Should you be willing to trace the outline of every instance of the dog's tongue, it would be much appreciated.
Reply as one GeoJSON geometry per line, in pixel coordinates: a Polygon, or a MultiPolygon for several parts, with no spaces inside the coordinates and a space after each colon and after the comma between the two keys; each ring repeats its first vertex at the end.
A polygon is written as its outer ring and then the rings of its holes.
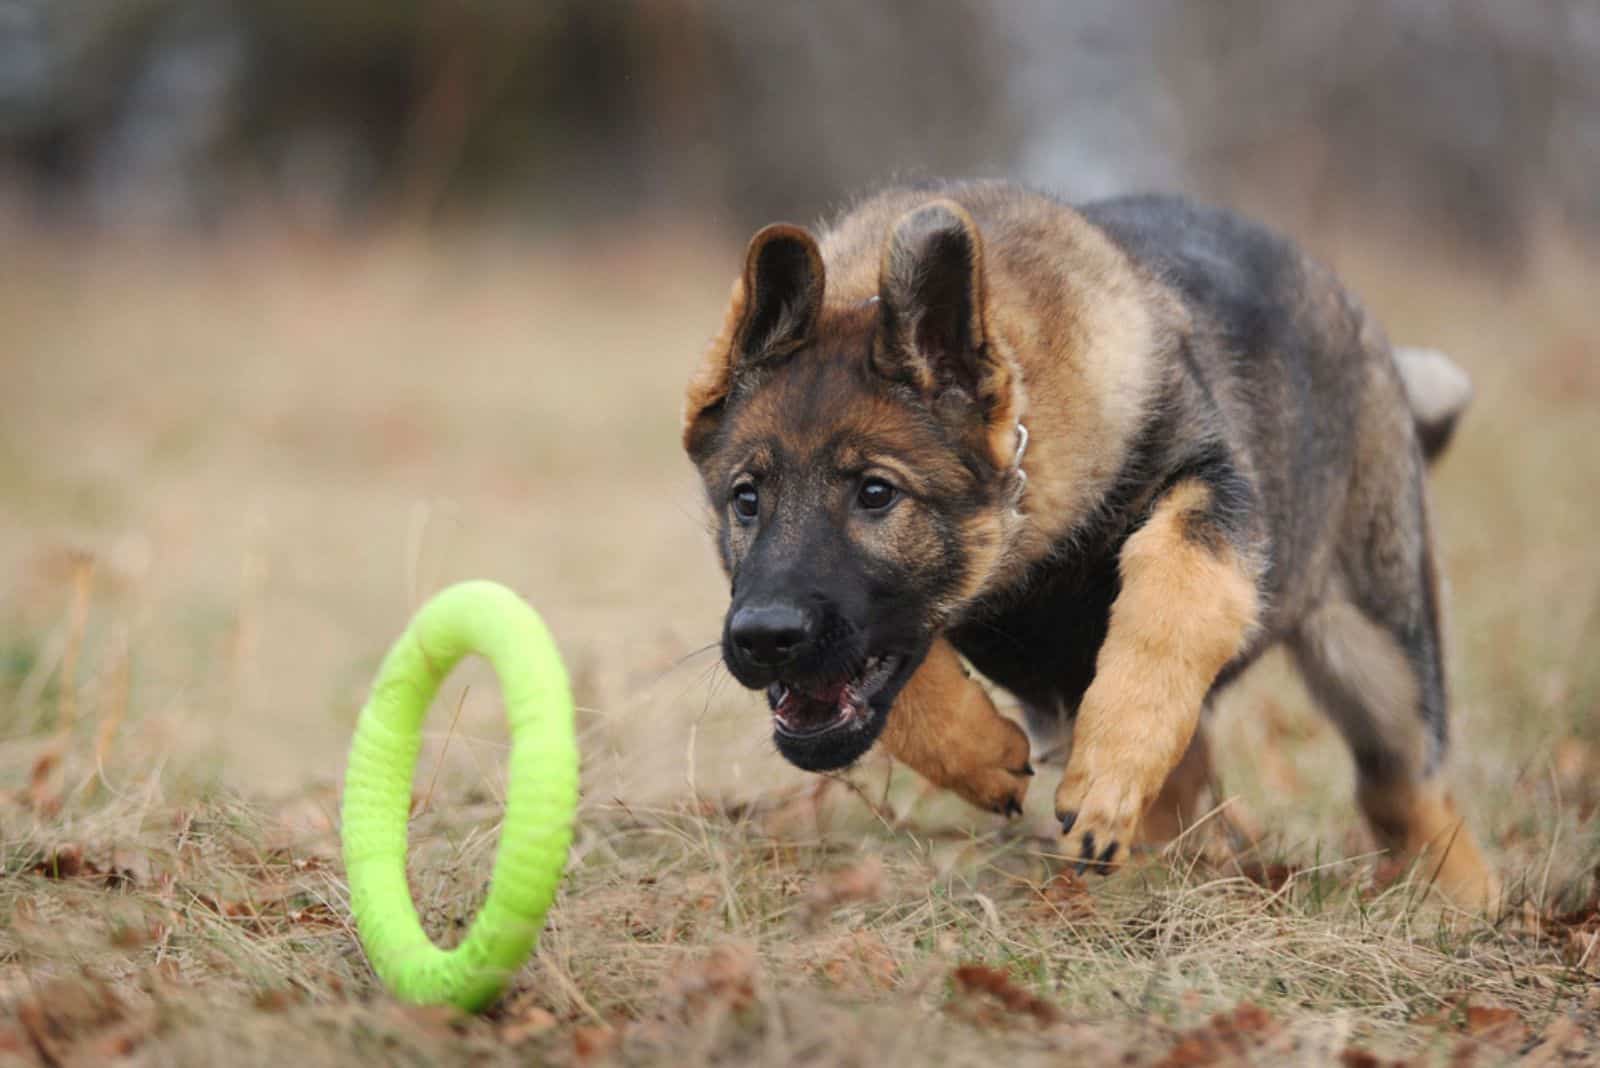
{"type": "Polygon", "coordinates": [[[819,703],[830,705],[836,705],[842,695],[847,683],[841,682],[806,691],[808,697],[819,703]]]}
{"type": "Polygon", "coordinates": [[[850,679],[837,682],[810,684],[806,686],[774,687],[772,695],[774,715],[792,729],[817,728],[857,712],[861,703],[854,694],[850,679]]]}

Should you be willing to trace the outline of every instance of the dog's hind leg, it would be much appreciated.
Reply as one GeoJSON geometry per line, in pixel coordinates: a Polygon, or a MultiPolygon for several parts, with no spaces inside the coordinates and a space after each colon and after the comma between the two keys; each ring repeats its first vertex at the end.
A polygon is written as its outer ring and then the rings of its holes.
{"type": "Polygon", "coordinates": [[[1460,906],[1490,910],[1497,906],[1500,886],[1470,831],[1466,828],[1443,781],[1441,765],[1445,745],[1443,681],[1432,611],[1418,611],[1421,629],[1408,634],[1376,621],[1340,589],[1305,619],[1290,644],[1308,686],[1350,746],[1358,772],[1357,799],[1376,836],[1398,859],[1419,861],[1419,873],[1460,906]]]}
{"type": "Polygon", "coordinates": [[[945,639],[936,639],[928,654],[894,702],[880,739],[890,754],[937,786],[949,789],[978,807],[1008,815],[1019,814],[1031,775],[1028,737],[1019,725],[1000,714],[979,682],[967,674],[954,647],[945,639]]]}
{"type": "Polygon", "coordinates": [[[1178,838],[1186,830],[1194,826],[1206,810],[1202,802],[1212,780],[1210,751],[1202,715],[1202,723],[1195,731],[1182,758],[1169,774],[1159,793],[1144,813],[1140,827],[1138,842],[1143,845],[1160,845],[1178,838]]]}

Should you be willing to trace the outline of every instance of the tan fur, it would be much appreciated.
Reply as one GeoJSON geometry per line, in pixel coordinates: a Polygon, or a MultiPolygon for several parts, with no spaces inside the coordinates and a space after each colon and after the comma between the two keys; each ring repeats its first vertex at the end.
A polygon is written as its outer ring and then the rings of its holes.
{"type": "MultiPolygon", "coordinates": [[[[1015,422],[1028,424],[1031,434],[1025,466],[1043,477],[1031,477],[1019,509],[1027,521],[1010,523],[1000,534],[1005,545],[973,573],[967,598],[1006,586],[1083,521],[1101,499],[1125,460],[1135,428],[1146,414],[1158,381],[1154,353],[1162,333],[1185,328],[1186,313],[1156,280],[1139,275],[1102,233],[1074,213],[1040,209],[997,184],[994,189],[999,217],[985,221],[982,308],[985,338],[995,358],[1016,369],[1009,383],[1013,399],[989,429],[997,458],[1008,458],[1015,449],[1015,422]],[[1051,248],[1048,264],[1013,251],[1022,246],[1051,248]],[[1030,424],[1032,411],[1048,415],[1030,424]]],[[[905,216],[929,203],[925,195],[900,191],[871,200],[823,239],[821,250],[830,272],[820,332],[827,333],[831,316],[848,312],[879,293],[883,243],[905,216]]]]}
{"type": "Polygon", "coordinates": [[[1206,506],[1210,490],[1192,480],[1175,486],[1158,504],[1149,521],[1126,542],[1121,557],[1122,590],[1113,605],[1109,633],[1097,659],[1096,675],[1080,706],[1071,756],[1055,798],[1058,815],[1076,814],[1063,842],[1067,856],[1094,860],[1114,843],[1125,850],[1144,814],[1188,749],[1206,696],[1220,669],[1241,649],[1260,611],[1255,583],[1232,547],[1197,545],[1186,533],[1189,514],[1206,506]]]}
{"type": "Polygon", "coordinates": [[[966,672],[954,647],[940,638],[900,694],[880,740],[888,752],[934,784],[952,791],[980,808],[1003,813],[1019,811],[1031,777],[1028,739],[1022,728],[1000,714],[981,685],[966,672]]]}
{"type": "Polygon", "coordinates": [[[1418,876],[1429,881],[1451,901],[1463,907],[1492,913],[1503,903],[1500,883],[1459,813],[1447,789],[1436,777],[1421,781],[1407,780],[1388,785],[1365,783],[1358,790],[1358,801],[1383,845],[1401,860],[1418,862],[1418,876]]]}

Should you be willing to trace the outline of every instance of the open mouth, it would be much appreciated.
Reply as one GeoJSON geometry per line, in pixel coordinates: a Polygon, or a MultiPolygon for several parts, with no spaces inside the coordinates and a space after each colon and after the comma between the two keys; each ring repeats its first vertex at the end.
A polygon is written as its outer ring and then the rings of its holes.
{"type": "Polygon", "coordinates": [[[767,694],[772,707],[775,730],[781,735],[796,739],[813,737],[842,728],[864,726],[870,718],[870,703],[896,675],[904,658],[892,655],[868,657],[857,675],[849,679],[823,684],[777,682],[768,687],[767,694]]]}

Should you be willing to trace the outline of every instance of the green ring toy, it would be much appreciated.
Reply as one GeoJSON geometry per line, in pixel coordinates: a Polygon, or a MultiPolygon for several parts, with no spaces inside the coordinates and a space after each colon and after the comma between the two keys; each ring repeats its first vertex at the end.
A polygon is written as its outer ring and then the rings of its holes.
{"type": "Polygon", "coordinates": [[[571,839],[578,794],[578,758],[569,681],[551,636],[536,612],[506,587],[483,580],[452,585],[426,602],[387,654],[358,722],[351,747],[342,806],[343,853],[350,887],[350,901],[362,945],[377,974],[400,999],[419,1004],[449,1004],[475,1012],[490,1005],[533,951],[562,874],[571,839]],[[486,656],[499,676],[511,737],[506,805],[488,896],[463,941],[450,952],[433,945],[421,925],[406,882],[407,825],[422,721],[443,679],[469,652],[486,656]]]}

